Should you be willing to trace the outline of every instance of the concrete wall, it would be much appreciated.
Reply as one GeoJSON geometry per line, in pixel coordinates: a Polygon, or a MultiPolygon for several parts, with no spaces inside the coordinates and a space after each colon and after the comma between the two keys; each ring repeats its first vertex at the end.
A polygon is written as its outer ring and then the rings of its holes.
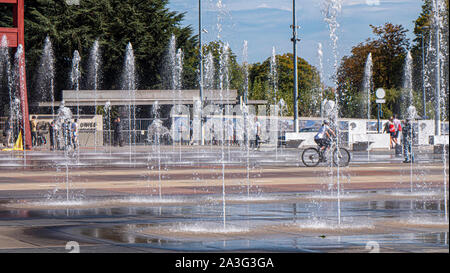
{"type": "MultiPolygon", "coordinates": [[[[358,143],[369,142],[370,144],[370,149],[389,148],[390,142],[390,136],[386,133],[382,133],[383,129],[383,126],[388,120],[380,120],[380,133],[377,133],[377,120],[353,119],[340,119],[339,122],[348,122],[348,129],[340,131],[343,133],[348,133],[348,143],[346,143],[348,148],[352,148],[354,144],[358,143]],[[367,122],[371,123],[368,130],[367,122]]],[[[448,137],[448,132],[442,130],[442,134],[447,133],[446,135],[438,136],[434,136],[434,120],[421,120],[414,123],[417,139],[414,144],[417,145],[423,146],[449,143],[448,137]]],[[[315,146],[314,137],[317,132],[302,132],[298,133],[286,133],[286,141],[298,139],[302,139],[304,140],[298,148],[303,148],[309,146],[315,146]]],[[[322,120],[319,118],[303,118],[299,120],[322,120]]],[[[401,142],[401,132],[399,136],[401,142]]],[[[446,124],[446,125],[448,129],[448,122],[446,124]]]]}

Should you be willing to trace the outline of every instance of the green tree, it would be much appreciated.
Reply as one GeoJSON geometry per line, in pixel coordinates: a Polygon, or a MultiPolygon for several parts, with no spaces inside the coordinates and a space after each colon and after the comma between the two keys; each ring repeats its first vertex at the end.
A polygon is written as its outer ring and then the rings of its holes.
{"type": "MultiPolygon", "coordinates": [[[[68,77],[71,67],[71,61],[74,50],[78,50],[83,60],[88,60],[89,51],[94,41],[98,38],[103,57],[102,62],[103,80],[100,88],[107,89],[120,89],[120,76],[123,66],[126,45],[130,42],[133,46],[139,82],[139,89],[147,89],[160,86],[161,82],[160,72],[162,60],[166,50],[172,34],[176,35],[178,47],[182,48],[190,66],[195,55],[196,36],[192,36],[192,28],[180,26],[185,14],[169,11],[167,7],[168,0],[86,0],[80,1],[80,5],[67,5],[65,1],[45,0],[25,1],[25,40],[28,86],[33,86],[30,82],[39,62],[45,38],[49,36],[52,42],[56,60],[56,83],[57,100],[60,99],[60,90],[69,88],[68,77]]],[[[2,5],[0,11],[0,26],[12,26],[11,11],[2,5]]],[[[191,80],[193,72],[186,68],[185,77],[191,80]]],[[[34,90],[28,89],[31,96],[34,90]]],[[[88,70],[83,65],[83,71],[88,70]]]]}
{"type": "MultiPolygon", "coordinates": [[[[413,59],[413,66],[414,90],[420,91],[418,96],[416,105],[419,114],[422,115],[423,111],[423,88],[425,84],[425,100],[427,108],[427,117],[434,117],[435,79],[434,69],[436,57],[433,51],[428,50],[436,47],[436,39],[435,25],[433,21],[434,14],[432,0],[424,0],[421,13],[415,21],[413,45],[412,44],[411,52],[413,59]],[[425,70],[423,70],[422,66],[425,66],[425,70]],[[422,58],[424,54],[425,59],[422,58]],[[424,85],[424,80],[426,81],[424,85]]],[[[442,101],[446,104],[444,114],[449,112],[448,96],[449,70],[448,47],[449,34],[448,13],[449,2],[446,0],[444,3],[446,7],[441,15],[442,19],[441,31],[440,32],[442,37],[441,41],[441,48],[447,56],[443,58],[441,77],[443,80],[443,86],[442,91],[447,99],[442,101]]]]}
{"type": "MultiPolygon", "coordinates": [[[[298,69],[298,82],[299,98],[298,102],[299,108],[299,115],[304,116],[311,116],[316,114],[317,97],[315,92],[319,92],[316,88],[320,86],[320,79],[319,74],[316,68],[309,64],[303,59],[298,57],[297,61],[298,69]]],[[[262,63],[257,63],[252,65],[249,70],[249,99],[267,100],[269,102],[273,101],[274,92],[273,87],[269,84],[270,62],[270,57],[262,63]]],[[[287,103],[289,115],[293,115],[293,55],[289,53],[282,55],[276,55],[278,82],[277,101],[282,99],[287,103]]]]}
{"type": "MultiPolygon", "coordinates": [[[[394,25],[388,22],[382,26],[378,27],[371,25],[372,30],[376,37],[375,39],[370,38],[365,41],[352,48],[350,56],[343,57],[337,74],[338,82],[338,91],[340,96],[341,114],[347,117],[360,117],[362,92],[363,86],[364,69],[368,54],[372,53],[373,66],[372,85],[375,89],[381,87],[385,89],[398,90],[395,92],[399,93],[402,85],[404,62],[409,46],[409,41],[406,36],[407,31],[400,25],[394,25]]],[[[400,96],[394,96],[395,100],[391,105],[391,111],[398,113],[400,106],[400,96]]],[[[376,117],[376,104],[372,103],[371,114],[376,117]]],[[[372,102],[375,98],[372,94],[372,102]]]]}

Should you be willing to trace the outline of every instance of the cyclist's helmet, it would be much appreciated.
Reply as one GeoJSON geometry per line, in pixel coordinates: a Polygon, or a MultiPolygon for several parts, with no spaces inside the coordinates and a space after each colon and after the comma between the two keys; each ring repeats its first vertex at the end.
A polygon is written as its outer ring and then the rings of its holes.
{"type": "Polygon", "coordinates": [[[324,120],[323,123],[325,125],[329,125],[329,124],[328,120],[324,120]]]}

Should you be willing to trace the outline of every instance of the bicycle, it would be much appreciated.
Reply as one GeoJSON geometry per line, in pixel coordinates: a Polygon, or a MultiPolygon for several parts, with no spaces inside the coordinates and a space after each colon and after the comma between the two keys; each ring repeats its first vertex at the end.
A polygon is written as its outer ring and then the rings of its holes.
{"type": "MultiPolygon", "coordinates": [[[[351,158],[350,154],[348,150],[342,147],[336,147],[336,141],[331,141],[330,146],[326,150],[328,155],[332,150],[332,154],[333,164],[336,166],[343,167],[348,166],[351,158]]],[[[304,164],[308,167],[313,167],[317,166],[321,162],[326,162],[327,157],[320,149],[320,147],[314,148],[316,147],[311,147],[304,150],[302,154],[302,160],[304,164]]]]}

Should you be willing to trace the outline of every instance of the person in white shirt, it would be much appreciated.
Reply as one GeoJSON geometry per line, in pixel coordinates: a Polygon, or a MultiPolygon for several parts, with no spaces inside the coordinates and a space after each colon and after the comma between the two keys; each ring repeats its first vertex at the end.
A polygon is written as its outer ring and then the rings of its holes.
{"type": "Polygon", "coordinates": [[[322,125],[317,134],[315,135],[314,140],[318,145],[320,149],[320,153],[323,154],[324,151],[329,147],[331,140],[332,137],[336,137],[335,133],[334,132],[329,126],[329,122],[326,120],[324,120],[322,125]]]}

